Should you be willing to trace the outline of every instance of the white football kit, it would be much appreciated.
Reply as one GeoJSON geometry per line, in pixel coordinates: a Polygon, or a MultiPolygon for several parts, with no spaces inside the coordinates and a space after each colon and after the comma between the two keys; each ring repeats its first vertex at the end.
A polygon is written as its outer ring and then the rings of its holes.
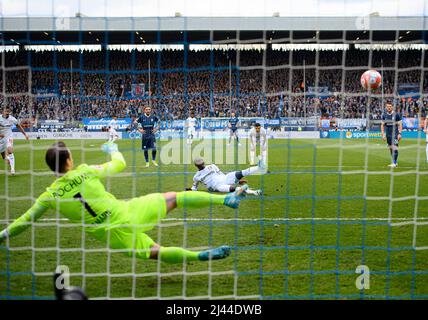
{"type": "Polygon", "coordinates": [[[195,138],[196,136],[196,129],[195,131],[196,124],[196,118],[192,117],[188,117],[186,120],[187,128],[187,143],[191,143],[194,137],[195,138]]]}
{"type": "Polygon", "coordinates": [[[113,142],[119,138],[119,136],[116,130],[117,126],[118,128],[117,120],[114,120],[114,119],[109,122],[109,128],[110,126],[108,133],[109,137],[108,140],[109,142],[113,142]]]}
{"type": "Polygon", "coordinates": [[[13,147],[12,128],[14,125],[18,124],[18,120],[14,117],[10,115],[9,116],[8,118],[4,118],[3,115],[0,115],[0,134],[4,136],[0,139],[0,153],[1,153],[5,152],[8,147],[13,147]]]}
{"type": "Polygon", "coordinates": [[[194,136],[196,132],[195,127],[196,129],[196,118],[189,117],[186,119],[188,130],[187,128],[187,132],[188,136],[192,135],[194,136]]]}
{"type": "Polygon", "coordinates": [[[260,132],[258,133],[257,133],[255,128],[252,128],[249,133],[249,136],[251,141],[251,145],[255,147],[257,145],[255,144],[260,144],[260,146],[264,146],[266,145],[267,137],[267,132],[264,128],[260,128],[260,132]]]}
{"type": "Polygon", "coordinates": [[[211,164],[206,166],[203,170],[199,170],[194,176],[192,190],[196,192],[199,182],[203,184],[207,187],[209,191],[228,192],[230,191],[230,185],[238,183],[238,179],[236,177],[236,172],[231,172],[225,175],[215,164],[211,164]]]}
{"type": "Polygon", "coordinates": [[[260,149],[262,156],[262,160],[266,165],[267,145],[267,132],[264,128],[260,128],[260,132],[258,134],[255,128],[254,127],[250,130],[249,134],[250,144],[250,159],[251,163],[256,163],[255,159],[256,147],[258,143],[260,145],[260,149]]]}

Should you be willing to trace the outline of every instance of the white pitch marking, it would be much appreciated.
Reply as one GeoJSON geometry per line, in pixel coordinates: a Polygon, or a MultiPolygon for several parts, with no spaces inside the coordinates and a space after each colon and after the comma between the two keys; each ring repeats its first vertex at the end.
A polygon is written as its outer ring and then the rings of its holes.
{"type": "MultiPolygon", "coordinates": [[[[362,218],[332,217],[318,218],[306,217],[308,218],[300,217],[294,218],[165,218],[160,222],[177,221],[189,222],[206,221],[305,221],[309,220],[320,221],[389,221],[388,217],[371,217],[363,219],[362,218]]],[[[68,221],[68,219],[64,218],[44,218],[37,220],[41,222],[68,221]]],[[[411,217],[412,218],[393,218],[392,221],[406,221],[413,222],[415,218],[411,217]]],[[[13,219],[1,219],[0,223],[8,223],[13,221],[13,219]]],[[[424,221],[428,221],[428,217],[421,217],[416,220],[424,221]]]]}

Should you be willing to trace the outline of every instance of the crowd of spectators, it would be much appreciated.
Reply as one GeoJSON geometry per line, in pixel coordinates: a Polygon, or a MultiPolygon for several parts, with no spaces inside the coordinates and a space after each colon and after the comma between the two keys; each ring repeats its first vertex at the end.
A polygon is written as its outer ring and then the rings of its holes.
{"type": "Polygon", "coordinates": [[[9,105],[18,117],[35,116],[39,119],[55,119],[63,121],[78,121],[85,117],[108,117],[112,115],[123,117],[141,113],[144,106],[150,104],[159,118],[169,120],[186,118],[191,110],[199,117],[216,117],[229,116],[232,111],[243,117],[259,116],[271,118],[284,117],[308,117],[312,116],[379,119],[383,111],[382,101],[394,99],[397,110],[407,116],[425,115],[428,105],[428,100],[423,97],[428,91],[428,72],[424,71],[423,61],[428,61],[419,50],[393,51],[366,51],[362,50],[336,51],[257,51],[214,50],[198,51],[130,51],[102,51],[64,52],[37,52],[19,51],[6,54],[6,67],[16,67],[5,71],[0,77],[0,84],[4,94],[0,96],[0,102],[9,105]],[[359,80],[362,73],[369,68],[377,69],[383,76],[383,87],[369,94],[362,89],[359,80]],[[402,84],[413,84],[422,98],[399,96],[399,89],[402,84]],[[133,93],[132,86],[144,83],[142,93],[133,93]]]}

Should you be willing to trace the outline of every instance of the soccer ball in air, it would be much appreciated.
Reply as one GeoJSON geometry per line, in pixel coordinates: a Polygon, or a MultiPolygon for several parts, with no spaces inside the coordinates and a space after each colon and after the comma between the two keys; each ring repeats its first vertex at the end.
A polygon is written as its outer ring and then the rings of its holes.
{"type": "Polygon", "coordinates": [[[381,84],[382,80],[382,78],[379,72],[375,70],[368,70],[362,74],[361,79],[360,79],[362,87],[367,90],[369,89],[373,90],[378,88],[381,84]]]}

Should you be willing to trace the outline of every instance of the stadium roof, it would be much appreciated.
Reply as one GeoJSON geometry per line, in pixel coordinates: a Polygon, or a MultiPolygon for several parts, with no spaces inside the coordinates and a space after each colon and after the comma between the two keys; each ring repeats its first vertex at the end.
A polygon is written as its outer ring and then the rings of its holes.
{"type": "Polygon", "coordinates": [[[227,30],[240,30],[244,31],[253,30],[342,30],[348,31],[363,30],[428,30],[428,20],[423,16],[406,17],[392,16],[375,16],[339,17],[213,17],[106,17],[9,17],[0,18],[0,28],[4,31],[77,31],[81,30],[104,31],[151,31],[155,30],[164,31],[184,30],[188,31],[227,30]]]}
{"type": "Polygon", "coordinates": [[[294,42],[325,42],[330,43],[379,41],[384,42],[403,41],[428,42],[428,20],[424,17],[393,17],[368,16],[364,17],[208,17],[149,17],[145,18],[113,17],[104,18],[88,17],[58,18],[50,17],[8,17],[0,18],[0,28],[6,44],[28,43],[51,44],[97,44],[179,43],[188,42],[211,43],[219,42],[224,43],[232,43],[243,42],[256,43],[273,41],[281,43],[294,42]]]}

